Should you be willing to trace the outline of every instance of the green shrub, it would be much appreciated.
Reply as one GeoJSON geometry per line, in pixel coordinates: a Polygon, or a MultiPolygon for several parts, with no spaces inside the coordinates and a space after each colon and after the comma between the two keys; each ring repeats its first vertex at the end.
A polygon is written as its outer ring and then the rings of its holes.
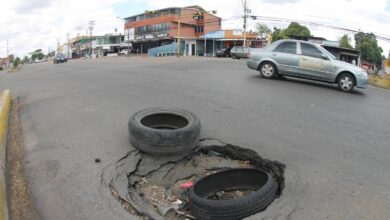
{"type": "Polygon", "coordinates": [[[20,65],[21,61],[21,60],[18,56],[13,62],[13,66],[16,67],[19,65],[20,65]]]}

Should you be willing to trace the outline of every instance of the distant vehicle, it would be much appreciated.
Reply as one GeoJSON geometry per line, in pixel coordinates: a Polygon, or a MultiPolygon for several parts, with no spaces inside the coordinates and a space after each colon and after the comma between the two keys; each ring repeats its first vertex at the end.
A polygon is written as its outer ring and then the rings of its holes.
{"type": "Polygon", "coordinates": [[[232,58],[233,59],[248,58],[250,54],[250,49],[246,47],[239,46],[235,46],[231,48],[230,53],[230,54],[232,58]]]}
{"type": "Polygon", "coordinates": [[[60,53],[58,53],[54,56],[53,61],[54,65],[55,64],[67,62],[67,59],[64,54],[60,53]]]}
{"type": "Polygon", "coordinates": [[[216,55],[216,57],[230,57],[230,52],[231,48],[220,48],[222,49],[217,49],[215,53],[216,55]]]}
{"type": "Polygon", "coordinates": [[[119,53],[119,55],[126,55],[130,54],[131,50],[129,49],[122,49],[119,53]]]}
{"type": "Polygon", "coordinates": [[[341,90],[347,92],[351,92],[355,87],[360,88],[367,88],[368,82],[368,76],[365,70],[349,63],[337,60],[332,54],[322,47],[317,44],[304,41],[292,40],[280,40],[267,47],[256,51],[252,51],[250,58],[247,62],[247,66],[251,69],[259,71],[262,76],[267,79],[274,78],[278,76],[288,76],[330,83],[337,83],[341,90]]]}
{"type": "Polygon", "coordinates": [[[103,55],[106,56],[117,56],[118,54],[118,52],[114,51],[106,51],[106,53],[105,51],[103,55]]]}

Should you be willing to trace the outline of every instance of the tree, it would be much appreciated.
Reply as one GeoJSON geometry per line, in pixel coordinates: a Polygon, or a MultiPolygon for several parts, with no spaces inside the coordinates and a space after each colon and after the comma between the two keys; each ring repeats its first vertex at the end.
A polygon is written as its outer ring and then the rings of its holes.
{"type": "Polygon", "coordinates": [[[22,61],[22,64],[28,63],[29,60],[27,56],[25,56],[22,61]]]}
{"type": "Polygon", "coordinates": [[[44,54],[42,53],[34,53],[33,55],[32,53],[31,59],[35,61],[36,60],[42,60],[44,58],[44,54]]]}
{"type": "Polygon", "coordinates": [[[13,65],[15,68],[19,65],[20,65],[21,61],[22,60],[18,57],[17,56],[15,60],[14,58],[13,65]]]}
{"type": "Polygon", "coordinates": [[[256,23],[255,29],[257,34],[263,39],[265,39],[267,35],[267,34],[271,33],[271,29],[265,24],[261,23],[256,23]]]}
{"type": "Polygon", "coordinates": [[[340,38],[339,39],[340,47],[352,49],[353,48],[351,44],[350,43],[350,37],[349,39],[348,35],[344,34],[346,35],[344,35],[340,38]]]}
{"type": "Polygon", "coordinates": [[[283,39],[287,39],[288,37],[284,34],[284,30],[283,30],[279,28],[274,27],[274,31],[272,33],[272,41],[275,41],[283,39]]]}
{"type": "Polygon", "coordinates": [[[289,26],[284,30],[284,34],[289,37],[295,36],[306,37],[310,37],[311,35],[310,30],[305,26],[303,26],[296,22],[291,22],[289,26]]]}
{"type": "Polygon", "coordinates": [[[383,53],[383,49],[382,48],[378,46],[378,43],[376,37],[373,33],[371,33],[357,32],[354,37],[355,39],[355,48],[361,51],[361,59],[364,60],[368,61],[375,64],[377,68],[380,68],[382,63],[383,58],[382,53],[383,53]]]}

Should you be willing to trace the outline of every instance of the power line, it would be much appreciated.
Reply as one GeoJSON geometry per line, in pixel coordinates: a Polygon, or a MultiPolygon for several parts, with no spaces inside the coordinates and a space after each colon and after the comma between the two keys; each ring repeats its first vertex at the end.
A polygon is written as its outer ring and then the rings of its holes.
{"type": "MultiPolygon", "coordinates": [[[[318,22],[309,21],[292,19],[280,18],[275,17],[257,16],[250,16],[251,18],[255,20],[258,19],[271,21],[282,22],[296,22],[308,25],[320,27],[323,27],[331,29],[344,31],[346,32],[357,33],[361,32],[360,30],[350,29],[352,28],[339,27],[332,25],[322,23],[318,22]]],[[[377,39],[390,42],[390,37],[381,36],[374,33],[377,39]]]]}
{"type": "Polygon", "coordinates": [[[77,32],[77,37],[81,36],[80,35],[80,31],[82,30],[82,27],[80,26],[76,26],[75,29],[77,32]]]}

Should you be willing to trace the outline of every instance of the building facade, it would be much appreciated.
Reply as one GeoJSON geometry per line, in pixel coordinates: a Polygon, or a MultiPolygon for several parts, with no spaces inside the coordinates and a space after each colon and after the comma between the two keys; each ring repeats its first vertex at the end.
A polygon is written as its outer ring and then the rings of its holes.
{"type": "Polygon", "coordinates": [[[112,35],[108,34],[108,35],[101,36],[97,36],[96,39],[95,43],[93,47],[94,53],[97,57],[105,56],[109,53],[119,53],[123,39],[123,35],[112,35]]]}
{"type": "Polygon", "coordinates": [[[187,41],[191,48],[196,46],[196,40],[200,36],[212,31],[221,30],[221,19],[218,17],[198,6],[189,6],[184,8],[175,7],[158,10],[151,12],[145,11],[145,13],[125,18],[125,42],[131,42],[133,49],[139,53],[147,53],[148,49],[157,47],[175,42],[179,37],[181,41],[187,41]]]}

